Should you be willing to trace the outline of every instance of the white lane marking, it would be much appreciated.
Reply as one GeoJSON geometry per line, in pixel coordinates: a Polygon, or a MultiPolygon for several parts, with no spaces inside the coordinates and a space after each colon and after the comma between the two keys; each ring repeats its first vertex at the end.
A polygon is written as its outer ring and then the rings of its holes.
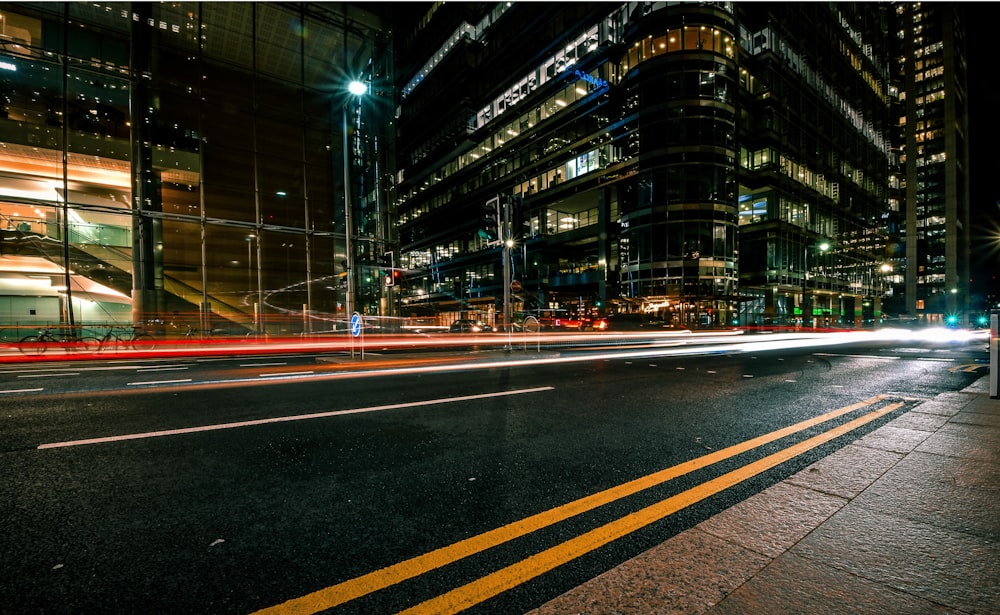
{"type": "Polygon", "coordinates": [[[251,363],[239,364],[239,367],[251,367],[272,366],[282,366],[287,365],[287,362],[274,362],[272,363],[251,363]]]}
{"type": "Polygon", "coordinates": [[[315,373],[314,371],[303,371],[301,372],[272,373],[265,373],[259,374],[259,377],[264,378],[283,377],[294,376],[311,375],[315,373]]]}
{"type": "Polygon", "coordinates": [[[840,357],[851,358],[868,359],[891,360],[898,360],[902,358],[899,356],[891,356],[869,355],[854,354],[834,353],[822,353],[818,352],[813,354],[817,356],[840,357]]]}
{"type": "Polygon", "coordinates": [[[136,373],[145,373],[163,371],[184,371],[189,369],[189,367],[151,367],[147,368],[138,368],[136,373]]]}
{"type": "Polygon", "coordinates": [[[476,400],[554,390],[552,386],[503,391],[488,393],[418,401],[308,414],[276,417],[255,420],[149,432],[95,438],[80,440],[42,444],[37,447],[39,450],[46,449],[159,437],[269,424],[313,419],[397,409],[410,408],[465,401],[476,400]]]}
{"type": "Polygon", "coordinates": [[[18,375],[17,378],[37,378],[56,377],[71,376],[80,375],[80,372],[69,372],[65,373],[39,374],[32,374],[18,375]]]}
{"type": "Polygon", "coordinates": [[[131,382],[127,383],[127,386],[139,386],[156,385],[167,384],[188,383],[192,382],[192,379],[180,379],[176,380],[149,381],[135,382],[131,382]]]}
{"type": "MultiPolygon", "coordinates": [[[[144,369],[144,366],[133,361],[129,363],[123,363],[119,362],[113,365],[98,366],[94,367],[78,366],[60,369],[56,368],[47,368],[43,370],[35,369],[14,369],[0,370],[0,374],[20,374],[25,373],[32,374],[41,372],[46,373],[68,375],[76,375],[81,372],[115,371],[138,370],[144,369]]],[[[150,367],[174,367],[192,364],[178,364],[156,365],[150,367]]]]}
{"type": "Polygon", "coordinates": [[[0,394],[13,393],[21,393],[36,392],[43,391],[43,388],[34,388],[30,389],[22,389],[4,390],[0,390],[0,394]]]}

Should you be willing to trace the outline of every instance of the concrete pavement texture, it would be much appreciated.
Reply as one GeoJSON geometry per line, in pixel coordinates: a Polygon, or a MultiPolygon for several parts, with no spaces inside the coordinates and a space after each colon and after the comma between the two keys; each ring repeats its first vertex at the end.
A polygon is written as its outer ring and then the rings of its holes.
{"type": "Polygon", "coordinates": [[[811,466],[528,613],[532,615],[648,615],[655,614],[711,615],[818,614],[1000,614],[1000,400],[990,398],[988,375],[961,391],[939,394],[811,466]]]}

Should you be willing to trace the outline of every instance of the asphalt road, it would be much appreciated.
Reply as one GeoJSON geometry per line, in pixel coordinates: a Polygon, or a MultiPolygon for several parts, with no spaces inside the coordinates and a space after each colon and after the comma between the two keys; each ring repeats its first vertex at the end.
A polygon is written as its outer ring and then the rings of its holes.
{"type": "MultiPolygon", "coordinates": [[[[683,356],[626,356],[482,369],[461,362],[444,371],[406,371],[423,363],[399,359],[396,372],[357,371],[357,363],[310,355],[19,365],[0,368],[0,458],[3,466],[0,562],[0,611],[12,613],[249,613],[287,603],[309,613],[328,606],[338,613],[460,612],[522,613],[776,482],[937,393],[961,389],[976,378],[975,365],[987,357],[980,345],[920,344],[909,342],[683,356]],[[870,421],[723,489],[709,490],[713,482],[858,417],[870,421]],[[812,425],[800,425],[839,408],[844,414],[812,425]],[[740,445],[786,428],[757,447],[740,445]],[[664,513],[663,502],[684,501],[664,513]]],[[[565,348],[560,355],[576,359],[596,351],[565,348]]]]}

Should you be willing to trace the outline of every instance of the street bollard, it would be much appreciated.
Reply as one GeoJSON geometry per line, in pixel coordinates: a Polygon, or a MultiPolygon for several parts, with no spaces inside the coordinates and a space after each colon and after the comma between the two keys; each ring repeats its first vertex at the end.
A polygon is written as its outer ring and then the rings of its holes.
{"type": "Polygon", "coordinates": [[[998,399],[998,378],[1000,378],[1000,361],[998,361],[998,338],[1000,338],[1000,310],[992,309],[990,319],[990,337],[989,350],[990,362],[989,383],[990,397],[994,399],[998,399]]]}

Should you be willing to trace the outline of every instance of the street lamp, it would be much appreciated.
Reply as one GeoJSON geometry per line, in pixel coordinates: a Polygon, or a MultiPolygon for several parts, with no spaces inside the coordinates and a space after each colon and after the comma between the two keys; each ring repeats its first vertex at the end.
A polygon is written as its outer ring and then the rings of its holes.
{"type": "Polygon", "coordinates": [[[351,206],[350,159],[350,154],[348,136],[348,105],[367,92],[367,85],[354,79],[348,86],[348,90],[351,95],[344,103],[342,110],[343,156],[345,239],[347,286],[345,306],[348,320],[353,316],[354,308],[353,303],[354,293],[353,268],[354,260],[352,251],[353,249],[351,240],[353,231],[352,227],[351,206]]]}
{"type": "Polygon", "coordinates": [[[822,253],[827,251],[830,247],[829,242],[823,242],[816,246],[805,245],[804,250],[804,264],[802,288],[803,320],[803,326],[809,326],[812,315],[812,302],[807,299],[807,289],[809,269],[808,261],[809,249],[815,249],[822,253]]]}
{"type": "Polygon", "coordinates": [[[257,234],[251,233],[244,238],[247,246],[248,294],[248,301],[253,308],[253,333],[255,337],[261,332],[261,326],[259,309],[263,302],[262,280],[260,244],[257,234]],[[257,256],[256,279],[256,300],[250,302],[249,297],[253,297],[254,293],[254,287],[252,270],[254,261],[253,252],[253,247],[256,247],[257,256]]]}

